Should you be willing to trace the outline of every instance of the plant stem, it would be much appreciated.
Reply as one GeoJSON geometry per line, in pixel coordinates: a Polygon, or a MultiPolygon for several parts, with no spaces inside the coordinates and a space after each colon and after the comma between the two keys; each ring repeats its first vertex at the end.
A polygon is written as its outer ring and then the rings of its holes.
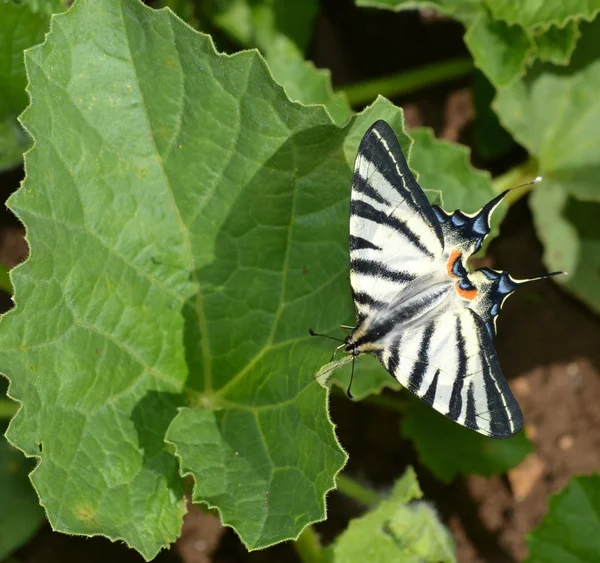
{"type": "Polygon", "coordinates": [[[456,58],[420,67],[416,69],[346,86],[343,90],[352,106],[360,106],[371,102],[379,95],[391,98],[400,95],[410,93],[425,87],[431,86],[468,75],[473,70],[473,60],[467,56],[462,58],[456,58]]]}
{"type": "Polygon", "coordinates": [[[355,480],[343,474],[338,474],[336,478],[337,482],[337,490],[349,497],[359,502],[368,506],[373,506],[378,504],[382,499],[381,495],[374,491],[364,486],[355,480]]]}
{"type": "Polygon", "coordinates": [[[7,398],[0,398],[0,419],[10,419],[14,416],[17,411],[19,406],[18,403],[11,400],[7,398]]]}
{"type": "MultiPolygon", "coordinates": [[[[495,192],[499,194],[508,189],[517,187],[532,181],[539,174],[539,165],[536,159],[530,156],[523,164],[517,166],[505,173],[495,178],[492,183],[495,192]]],[[[505,201],[512,205],[527,193],[533,187],[530,185],[518,190],[514,190],[507,194],[505,201]]]]}
{"type": "Polygon", "coordinates": [[[298,538],[294,543],[294,546],[299,557],[303,563],[313,563],[318,562],[321,558],[323,550],[317,533],[312,525],[308,525],[302,532],[298,538]]]}

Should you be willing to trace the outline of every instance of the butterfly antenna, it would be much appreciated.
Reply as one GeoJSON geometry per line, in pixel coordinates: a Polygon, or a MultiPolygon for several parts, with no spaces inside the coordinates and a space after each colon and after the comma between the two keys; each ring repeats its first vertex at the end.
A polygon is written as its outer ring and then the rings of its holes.
{"type": "Polygon", "coordinates": [[[354,397],[351,392],[351,388],[353,381],[354,374],[355,362],[356,356],[353,356],[352,360],[352,364],[350,382],[348,387],[346,393],[349,399],[353,401],[354,397]]]}
{"type": "Polygon", "coordinates": [[[543,180],[542,176],[538,176],[532,180],[528,182],[515,187],[510,189],[518,189],[524,187],[525,187],[539,183],[543,180]]]}
{"type": "Polygon", "coordinates": [[[309,328],[309,334],[312,336],[325,337],[334,340],[338,342],[345,343],[344,340],[328,335],[314,332],[313,330],[309,328]]]}

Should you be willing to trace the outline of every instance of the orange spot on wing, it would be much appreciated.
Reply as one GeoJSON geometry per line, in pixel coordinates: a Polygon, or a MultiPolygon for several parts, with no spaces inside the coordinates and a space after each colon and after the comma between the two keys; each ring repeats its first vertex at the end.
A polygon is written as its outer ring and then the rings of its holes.
{"type": "Polygon", "coordinates": [[[461,297],[462,297],[469,300],[473,300],[477,295],[477,289],[470,289],[466,290],[461,288],[457,283],[456,285],[457,291],[461,297]]]}
{"type": "Polygon", "coordinates": [[[450,277],[454,278],[458,277],[452,272],[453,268],[456,261],[460,259],[462,253],[458,250],[453,250],[455,251],[452,251],[449,257],[447,264],[447,272],[450,277]]]}

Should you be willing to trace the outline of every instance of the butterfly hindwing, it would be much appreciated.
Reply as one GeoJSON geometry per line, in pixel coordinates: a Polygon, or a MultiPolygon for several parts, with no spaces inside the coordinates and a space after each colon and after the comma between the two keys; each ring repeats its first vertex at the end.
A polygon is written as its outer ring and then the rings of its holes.
{"type": "Polygon", "coordinates": [[[523,423],[521,411],[501,371],[489,332],[478,315],[468,308],[454,310],[448,310],[434,317],[427,322],[386,341],[379,357],[392,376],[415,395],[439,412],[454,421],[480,433],[497,438],[507,438],[520,430],[523,423]]]}
{"type": "Polygon", "coordinates": [[[434,269],[436,260],[442,254],[444,241],[441,226],[423,192],[410,171],[394,133],[386,122],[378,121],[365,134],[360,145],[353,175],[350,224],[350,280],[358,316],[365,316],[394,299],[407,283],[434,269]]]}

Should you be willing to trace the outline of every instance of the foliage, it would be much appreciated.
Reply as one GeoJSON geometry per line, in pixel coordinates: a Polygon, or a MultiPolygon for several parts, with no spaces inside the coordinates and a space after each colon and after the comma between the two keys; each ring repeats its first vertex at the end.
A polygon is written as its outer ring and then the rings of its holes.
{"type": "Polygon", "coordinates": [[[528,545],[530,553],[525,563],[592,563],[597,561],[600,550],[600,475],[595,475],[573,478],[562,491],[550,499],[549,511],[539,526],[528,534],[528,545]]]}
{"type": "Polygon", "coordinates": [[[408,563],[452,563],[456,561],[453,542],[449,533],[441,523],[435,509],[426,502],[420,500],[423,495],[412,468],[408,468],[402,477],[395,485],[389,497],[369,512],[361,517],[351,521],[348,527],[327,551],[325,561],[333,563],[357,563],[365,561],[402,561],[408,563]]]}
{"type": "Polygon", "coordinates": [[[533,445],[526,437],[524,431],[506,440],[496,440],[471,431],[452,422],[418,400],[412,397],[401,424],[401,429],[403,436],[412,440],[419,455],[420,461],[429,468],[436,477],[443,481],[449,482],[459,474],[465,475],[474,474],[489,476],[502,473],[518,464],[533,450],[533,445]]]}

